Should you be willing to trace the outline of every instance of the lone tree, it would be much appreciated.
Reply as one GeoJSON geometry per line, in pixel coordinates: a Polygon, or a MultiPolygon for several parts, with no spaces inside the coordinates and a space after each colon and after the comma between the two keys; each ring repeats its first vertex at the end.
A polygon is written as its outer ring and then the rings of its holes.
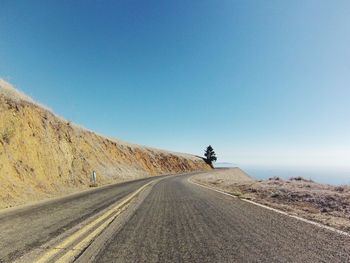
{"type": "Polygon", "coordinates": [[[210,165],[213,167],[213,162],[217,161],[216,153],[215,152],[211,145],[210,145],[206,148],[204,156],[206,157],[205,161],[210,165]]]}

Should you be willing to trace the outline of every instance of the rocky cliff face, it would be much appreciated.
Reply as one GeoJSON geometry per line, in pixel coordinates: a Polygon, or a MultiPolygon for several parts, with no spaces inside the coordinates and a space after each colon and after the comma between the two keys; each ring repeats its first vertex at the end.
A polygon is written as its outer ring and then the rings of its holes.
{"type": "Polygon", "coordinates": [[[96,171],[99,185],[121,181],[125,181],[148,176],[211,169],[202,159],[191,155],[175,153],[134,145],[103,137],[72,124],[56,116],[46,109],[36,104],[29,98],[16,90],[9,84],[0,79],[0,208],[17,205],[50,197],[69,193],[89,187],[92,170],[96,171]]]}

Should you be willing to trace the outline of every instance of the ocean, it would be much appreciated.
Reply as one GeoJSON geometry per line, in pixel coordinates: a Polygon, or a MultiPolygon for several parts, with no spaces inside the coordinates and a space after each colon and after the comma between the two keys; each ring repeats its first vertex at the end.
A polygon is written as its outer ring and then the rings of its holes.
{"type": "Polygon", "coordinates": [[[306,167],[298,167],[264,166],[258,166],[246,165],[232,164],[226,163],[222,164],[218,163],[217,167],[239,167],[252,177],[263,180],[272,177],[277,176],[284,179],[288,179],[292,177],[300,176],[306,179],[310,179],[316,182],[325,184],[338,185],[350,185],[350,168],[322,168],[312,167],[314,168],[306,167]]]}

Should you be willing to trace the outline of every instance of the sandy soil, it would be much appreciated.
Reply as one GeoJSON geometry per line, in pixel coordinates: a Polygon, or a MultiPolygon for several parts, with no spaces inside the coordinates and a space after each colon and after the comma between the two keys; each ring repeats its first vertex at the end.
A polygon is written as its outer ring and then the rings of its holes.
{"type": "Polygon", "coordinates": [[[336,186],[321,184],[298,177],[286,180],[276,177],[261,181],[257,181],[250,177],[239,168],[232,168],[230,169],[218,169],[213,173],[195,176],[194,180],[200,183],[215,187],[240,197],[252,200],[287,212],[296,215],[345,231],[350,232],[350,186],[336,186]]]}

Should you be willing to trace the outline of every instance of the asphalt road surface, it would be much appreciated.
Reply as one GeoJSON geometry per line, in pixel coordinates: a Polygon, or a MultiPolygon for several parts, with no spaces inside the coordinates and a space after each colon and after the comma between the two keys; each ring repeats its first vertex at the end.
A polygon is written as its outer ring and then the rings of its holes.
{"type": "Polygon", "coordinates": [[[111,185],[85,192],[80,193],[22,208],[16,209],[4,210],[0,212],[0,262],[11,262],[27,252],[44,244],[69,229],[92,216],[131,193],[150,181],[161,177],[153,177],[119,184],[111,185]]]}
{"type": "MultiPolygon", "coordinates": [[[[137,197],[138,205],[125,211],[128,215],[122,224],[122,215],[110,224],[104,231],[81,255],[80,262],[88,262],[92,260],[84,260],[84,256],[95,246],[99,248],[92,257],[95,262],[289,262],[350,262],[350,238],[298,220],[199,186],[188,182],[189,175],[166,177],[147,189],[142,197],[137,197]],[[103,242],[103,236],[109,236],[103,242]],[[113,222],[120,227],[113,227],[113,222]]],[[[85,220],[97,214],[155,178],[150,178],[107,187],[62,198],[19,209],[0,212],[0,262],[10,262],[22,255],[32,251],[58,236],[85,220]]]]}
{"type": "Polygon", "coordinates": [[[179,176],[165,179],[156,184],[128,222],[114,236],[96,258],[96,262],[350,262],[350,238],[335,233],[321,228],[230,197],[189,183],[188,176],[179,176]]]}

